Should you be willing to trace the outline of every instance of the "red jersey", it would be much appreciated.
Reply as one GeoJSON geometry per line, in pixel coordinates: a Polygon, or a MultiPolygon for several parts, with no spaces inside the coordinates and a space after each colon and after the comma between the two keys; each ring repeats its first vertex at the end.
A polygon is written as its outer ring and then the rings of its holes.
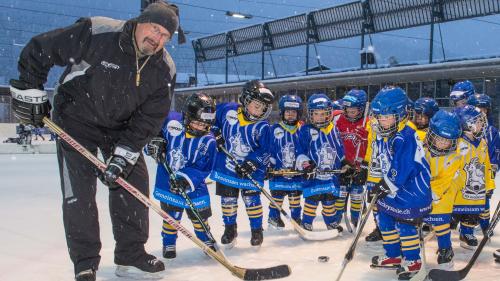
{"type": "Polygon", "coordinates": [[[350,162],[350,163],[354,163],[355,158],[358,145],[360,146],[358,157],[359,159],[363,159],[365,155],[367,147],[367,138],[368,132],[363,125],[363,120],[362,118],[356,122],[352,122],[347,119],[344,114],[337,117],[335,123],[337,128],[340,133],[343,142],[345,153],[346,160],[350,162]]]}

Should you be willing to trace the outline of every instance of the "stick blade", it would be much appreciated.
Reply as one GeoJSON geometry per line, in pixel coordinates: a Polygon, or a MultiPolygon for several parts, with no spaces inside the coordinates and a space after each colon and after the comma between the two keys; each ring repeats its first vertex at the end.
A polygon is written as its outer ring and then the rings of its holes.
{"type": "Polygon", "coordinates": [[[430,280],[437,281],[456,281],[464,279],[460,276],[460,271],[450,271],[439,269],[431,269],[429,272],[428,276],[430,280]]]}
{"type": "Polygon", "coordinates": [[[243,280],[249,280],[247,281],[258,280],[266,280],[283,278],[288,276],[291,274],[291,270],[289,266],[287,265],[279,265],[274,267],[255,269],[243,269],[245,273],[244,272],[243,280]]]}
{"type": "Polygon", "coordinates": [[[312,241],[322,241],[329,240],[337,238],[340,234],[339,230],[333,229],[332,230],[318,231],[309,231],[305,230],[301,232],[299,232],[300,237],[305,240],[312,241]]]}

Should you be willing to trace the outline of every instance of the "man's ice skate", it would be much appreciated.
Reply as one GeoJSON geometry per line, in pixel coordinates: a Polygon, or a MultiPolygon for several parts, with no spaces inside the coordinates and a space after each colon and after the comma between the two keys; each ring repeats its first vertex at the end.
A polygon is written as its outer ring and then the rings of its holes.
{"type": "Polygon", "coordinates": [[[95,281],[96,279],[96,271],[92,269],[89,269],[81,271],[75,275],[75,281],[95,281]]]}
{"type": "Polygon", "coordinates": [[[117,266],[115,274],[120,277],[127,277],[133,279],[141,280],[150,279],[162,279],[162,273],[165,269],[164,263],[152,255],[145,253],[134,261],[130,262],[122,262],[115,259],[117,266]]]}

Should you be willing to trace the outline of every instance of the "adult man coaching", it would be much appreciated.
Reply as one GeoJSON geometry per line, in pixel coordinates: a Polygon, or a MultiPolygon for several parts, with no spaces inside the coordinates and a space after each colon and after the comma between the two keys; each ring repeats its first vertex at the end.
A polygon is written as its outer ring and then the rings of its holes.
{"type": "Polygon", "coordinates": [[[63,198],[63,218],[70,257],[74,264],[75,280],[80,281],[95,280],[100,258],[101,243],[99,236],[98,209],[95,201],[96,187],[96,175],[110,188],[109,203],[115,241],[114,262],[118,265],[116,274],[120,276],[131,274],[153,274],[164,270],[164,264],[153,256],[145,252],[144,245],[148,238],[149,225],[148,209],[114,182],[119,176],[123,177],[145,194],[149,194],[148,173],[141,150],[152,137],[157,135],[169,110],[171,96],[175,83],[176,73],[175,66],[169,54],[163,47],[178,28],[179,23],[177,7],[161,2],[149,5],[137,18],[126,21],[100,17],[82,18],[73,25],[41,34],[32,38],[21,53],[18,66],[20,73],[19,80],[11,80],[12,104],[15,115],[23,123],[43,127],[42,118],[49,115],[50,107],[43,85],[46,81],[48,72],[53,65],[66,66],[54,99],[53,120],[69,134],[94,154],[100,149],[109,166],[104,173],[96,172],[91,163],[61,140],[56,143],[63,198]]]}

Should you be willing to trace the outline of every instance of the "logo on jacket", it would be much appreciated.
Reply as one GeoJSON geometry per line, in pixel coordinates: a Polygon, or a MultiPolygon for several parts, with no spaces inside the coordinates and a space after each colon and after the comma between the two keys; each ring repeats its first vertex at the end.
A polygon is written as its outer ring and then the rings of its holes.
{"type": "Polygon", "coordinates": [[[295,148],[294,144],[290,142],[291,143],[286,143],[281,149],[282,159],[282,163],[284,168],[293,168],[295,164],[295,148]]]}
{"type": "Polygon", "coordinates": [[[466,181],[465,186],[462,191],[463,197],[469,200],[481,200],[485,198],[485,165],[480,163],[478,158],[475,157],[463,168],[466,173],[466,181]]]}
{"type": "Polygon", "coordinates": [[[229,110],[226,114],[226,118],[227,122],[231,125],[235,125],[239,121],[238,117],[238,113],[234,110],[229,110]]]}
{"type": "Polygon", "coordinates": [[[106,69],[110,69],[117,70],[121,68],[117,65],[116,64],[104,61],[101,61],[101,65],[105,67],[106,69]]]}
{"type": "Polygon", "coordinates": [[[172,169],[174,173],[185,167],[186,161],[186,160],[183,154],[182,155],[182,150],[177,148],[173,148],[175,149],[170,150],[169,154],[170,158],[170,166],[172,169]]]}
{"type": "Polygon", "coordinates": [[[171,135],[175,137],[180,135],[183,131],[183,126],[179,121],[175,120],[172,120],[168,122],[167,127],[167,132],[171,135]]]}
{"type": "MultiPolygon", "coordinates": [[[[245,144],[244,143],[240,133],[237,133],[229,138],[229,142],[230,146],[229,151],[237,160],[242,161],[246,158],[251,150],[251,147],[245,144]]],[[[226,163],[225,165],[228,170],[235,171],[234,166],[234,165],[230,159],[226,158],[226,163]]]]}

